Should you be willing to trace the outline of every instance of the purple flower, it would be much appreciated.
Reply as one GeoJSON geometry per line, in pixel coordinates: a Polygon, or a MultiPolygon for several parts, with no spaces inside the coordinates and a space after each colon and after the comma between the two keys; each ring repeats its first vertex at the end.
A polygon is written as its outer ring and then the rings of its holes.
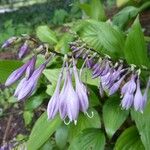
{"type": "Polygon", "coordinates": [[[60,88],[62,77],[63,68],[59,76],[55,91],[48,104],[47,110],[48,118],[49,119],[53,119],[57,113],[59,109],[60,94],[60,88]]]}
{"type": "Polygon", "coordinates": [[[126,109],[126,110],[130,108],[132,106],[134,97],[133,94],[131,94],[127,92],[124,96],[121,102],[121,104],[122,108],[126,109]]]}
{"type": "Polygon", "coordinates": [[[75,62],[73,68],[74,72],[76,87],[76,92],[78,96],[79,100],[79,108],[82,112],[86,113],[89,106],[88,95],[87,94],[87,90],[85,86],[80,80],[78,74],[77,69],[75,65],[75,62]]]}
{"type": "Polygon", "coordinates": [[[27,79],[31,76],[35,69],[35,65],[37,57],[35,56],[33,56],[30,61],[28,67],[27,65],[26,73],[26,77],[27,79]]]}
{"type": "Polygon", "coordinates": [[[45,62],[44,65],[43,63],[40,67],[36,69],[28,80],[24,81],[19,92],[17,94],[18,98],[17,96],[18,100],[23,100],[30,96],[35,89],[37,84],[37,82],[39,78],[46,66],[45,62]]]}
{"type": "Polygon", "coordinates": [[[25,72],[27,67],[28,67],[29,63],[28,61],[27,63],[26,63],[22,66],[13,72],[8,78],[5,83],[5,86],[9,86],[15,82],[20,79],[25,72]]]}
{"type": "Polygon", "coordinates": [[[61,93],[60,98],[59,110],[61,118],[64,120],[65,120],[67,116],[69,118],[69,122],[75,121],[74,122],[75,124],[78,116],[79,110],[79,101],[78,96],[73,88],[71,78],[70,72],[68,68],[67,67],[66,80],[66,81],[64,85],[63,93],[61,93]]]}
{"type": "Polygon", "coordinates": [[[138,77],[137,82],[137,87],[136,92],[134,98],[134,109],[137,111],[143,112],[143,111],[145,104],[145,100],[143,98],[140,87],[140,82],[138,77]]]}
{"type": "Polygon", "coordinates": [[[25,42],[21,47],[19,50],[18,56],[19,58],[23,58],[26,53],[28,52],[29,48],[27,42],[25,42]]]}
{"type": "Polygon", "coordinates": [[[4,45],[3,43],[2,48],[5,48],[9,46],[16,41],[17,37],[12,37],[10,38],[4,42],[4,45]]]}
{"type": "Polygon", "coordinates": [[[118,81],[113,84],[113,85],[109,90],[109,95],[112,95],[113,94],[119,89],[120,85],[124,79],[126,75],[123,76],[123,77],[118,80],[118,81]]]}
{"type": "Polygon", "coordinates": [[[131,93],[130,94],[134,93],[136,89],[136,85],[135,81],[136,75],[132,75],[131,79],[125,84],[124,85],[121,90],[121,93],[122,95],[126,93],[127,92],[131,93]]]}
{"type": "Polygon", "coordinates": [[[86,64],[89,69],[91,69],[92,68],[94,63],[92,58],[89,59],[88,57],[86,60],[86,64]]]}
{"type": "Polygon", "coordinates": [[[22,66],[13,72],[8,78],[5,83],[5,86],[10,86],[11,85],[21,78],[26,71],[27,71],[27,76],[28,78],[31,74],[33,72],[36,59],[36,57],[32,57],[32,59],[30,60],[22,66]]]}

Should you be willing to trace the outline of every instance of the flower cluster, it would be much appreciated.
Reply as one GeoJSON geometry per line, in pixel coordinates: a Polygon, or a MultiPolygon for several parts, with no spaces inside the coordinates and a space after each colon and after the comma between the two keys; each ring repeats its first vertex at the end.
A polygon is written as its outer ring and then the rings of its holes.
{"type": "Polygon", "coordinates": [[[86,114],[87,114],[87,110],[89,106],[88,96],[87,94],[87,90],[84,84],[82,83],[80,78],[79,77],[75,62],[73,58],[73,67],[72,67],[75,80],[75,88],[73,87],[71,73],[71,68],[69,67],[67,62],[65,62],[65,77],[62,89],[61,87],[61,83],[63,78],[64,70],[64,66],[59,76],[55,91],[48,104],[47,112],[48,116],[49,119],[53,119],[57,113],[58,112],[60,113],[60,117],[64,120],[64,123],[66,119],[69,119],[69,123],[73,121],[76,125],[78,115],[80,111],[86,114]]]}
{"type": "Polygon", "coordinates": [[[132,66],[124,69],[123,62],[121,61],[114,64],[113,63],[110,59],[110,57],[106,55],[103,59],[101,58],[97,58],[96,55],[98,54],[94,53],[91,57],[90,52],[86,50],[85,45],[81,45],[81,42],[74,42],[70,44],[71,48],[75,57],[79,57],[84,59],[88,68],[92,70],[92,78],[99,78],[100,80],[99,88],[99,92],[102,98],[104,96],[104,92],[109,96],[114,94],[115,93],[120,89],[121,89],[121,95],[122,99],[121,104],[122,108],[127,109],[128,109],[133,106],[136,111],[138,111],[143,112],[147,99],[148,90],[150,85],[149,81],[148,81],[146,89],[143,95],[142,94],[140,87],[140,78],[139,80],[140,71],[136,71],[132,66]],[[125,83],[126,79],[130,80],[125,83]],[[122,86],[123,82],[125,84],[122,86]]]}
{"type": "MultiPolygon", "coordinates": [[[[142,94],[140,86],[140,70],[136,70],[133,65],[124,67],[123,61],[115,62],[115,64],[107,54],[101,58],[99,56],[93,49],[86,48],[88,47],[80,41],[70,43],[70,47],[72,50],[72,54],[66,60],[66,56],[60,73],[54,93],[50,99],[47,109],[48,118],[53,119],[59,111],[61,119],[67,124],[74,121],[75,125],[77,122],[78,115],[80,111],[88,115],[87,111],[88,111],[89,104],[87,88],[86,87],[81,80],[81,75],[79,75],[77,70],[76,63],[76,59],[83,59],[84,62],[80,71],[85,67],[91,70],[92,74],[92,78],[99,78],[99,92],[102,98],[106,95],[110,96],[114,94],[118,91],[121,91],[121,104],[122,108],[127,109],[133,107],[137,111],[143,112],[147,99],[148,90],[150,85],[150,81],[148,81],[146,89],[143,95],[142,94]],[[75,86],[72,81],[72,80],[73,76],[75,81],[75,86]],[[67,123],[66,120],[70,121],[67,123]]],[[[50,60],[52,55],[49,53],[46,45],[40,45],[35,49],[36,53],[23,65],[12,73],[5,82],[5,86],[9,86],[19,80],[20,81],[15,91],[14,96],[20,101],[27,99],[32,94],[36,87],[38,80],[41,75],[47,64],[50,60]],[[45,56],[45,62],[37,68],[36,67],[37,54],[44,52],[45,56]]],[[[28,53],[30,45],[29,44],[29,37],[25,37],[21,38],[12,37],[5,42],[1,47],[4,48],[9,46],[19,41],[24,41],[24,44],[20,47],[18,55],[20,59],[28,53]]]]}
{"type": "MultiPolygon", "coordinates": [[[[44,51],[44,47],[45,46],[41,45],[36,48],[37,53],[32,55],[30,59],[19,68],[17,69],[13,72],[11,74],[7,79],[5,83],[5,87],[6,85],[7,87],[13,84],[17,81],[20,80],[20,81],[15,91],[14,96],[18,99],[16,100],[20,101],[27,99],[30,95],[31,96],[34,91],[36,88],[37,83],[39,78],[41,75],[43,71],[46,67],[47,63],[50,61],[51,57],[46,58],[45,62],[38,67],[36,69],[36,64],[37,56],[43,49],[44,51]]],[[[21,58],[26,54],[27,54],[29,47],[28,42],[26,39],[29,37],[13,37],[9,39],[2,45],[2,48],[5,48],[19,41],[19,42],[22,40],[26,40],[24,44],[21,47],[18,53],[19,58],[21,58]]],[[[53,55],[54,54],[50,55],[53,56],[53,55]]]]}

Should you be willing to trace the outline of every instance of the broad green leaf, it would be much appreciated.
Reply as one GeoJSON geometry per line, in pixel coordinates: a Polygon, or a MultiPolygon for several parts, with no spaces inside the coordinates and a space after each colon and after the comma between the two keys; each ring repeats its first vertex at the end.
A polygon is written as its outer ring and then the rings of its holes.
{"type": "Polygon", "coordinates": [[[91,129],[86,129],[81,132],[71,143],[71,146],[70,144],[69,150],[104,150],[105,142],[105,137],[103,132],[99,129],[93,128],[89,128],[91,129]]]}
{"type": "Polygon", "coordinates": [[[15,70],[20,67],[23,63],[21,61],[11,60],[0,60],[0,69],[1,67],[0,72],[0,82],[3,83],[4,83],[10,74],[15,70]]]}
{"type": "Polygon", "coordinates": [[[110,97],[106,102],[103,107],[103,117],[105,129],[109,137],[111,138],[114,134],[120,127],[126,119],[129,113],[129,111],[122,110],[120,106],[120,98],[117,96],[112,96],[114,97],[110,97]]]}
{"type": "Polygon", "coordinates": [[[62,122],[60,118],[58,116],[53,119],[54,120],[48,121],[48,120],[46,112],[45,113],[44,112],[36,122],[33,128],[29,137],[29,139],[27,143],[27,149],[30,150],[38,150],[48,139],[56,130],[60,125],[62,122]]]}
{"type": "Polygon", "coordinates": [[[43,42],[46,42],[50,44],[54,44],[57,43],[57,38],[54,31],[51,30],[48,26],[44,25],[45,26],[39,26],[36,30],[36,34],[39,39],[43,42]]]}
{"type": "Polygon", "coordinates": [[[80,5],[79,3],[79,7],[85,12],[87,16],[90,16],[91,14],[91,9],[90,4],[85,3],[81,3],[80,5]]]}
{"type": "Polygon", "coordinates": [[[133,6],[129,6],[127,7],[126,7],[122,9],[120,10],[122,11],[120,11],[114,16],[112,21],[113,23],[114,24],[121,28],[121,29],[125,27],[125,26],[128,22],[129,21],[133,18],[136,17],[139,11],[139,9],[133,6]]]}
{"type": "Polygon", "coordinates": [[[144,148],[140,138],[140,136],[135,126],[134,126],[127,128],[119,137],[117,140],[116,145],[115,143],[115,148],[113,149],[118,150],[144,150],[144,148]]]}
{"type": "Polygon", "coordinates": [[[150,142],[150,103],[149,101],[143,113],[132,111],[131,112],[132,119],[135,121],[136,125],[136,126],[138,129],[142,142],[145,148],[145,150],[149,150],[150,142]]]}
{"type": "Polygon", "coordinates": [[[101,0],[91,0],[90,6],[91,6],[90,12],[91,10],[90,14],[91,18],[96,20],[99,21],[105,21],[106,19],[105,11],[104,10],[103,6],[101,2],[101,0]]]}
{"type": "Polygon", "coordinates": [[[69,46],[69,42],[73,41],[74,38],[72,37],[74,36],[68,33],[65,33],[61,39],[60,40],[55,47],[55,50],[64,54],[67,54],[65,53],[69,52],[70,47],[69,46]]]}
{"type": "Polygon", "coordinates": [[[55,135],[55,139],[56,143],[59,148],[60,149],[64,149],[64,147],[65,147],[67,143],[68,133],[68,127],[66,125],[62,124],[56,131],[55,135]]]}
{"type": "Polygon", "coordinates": [[[100,105],[100,98],[99,91],[98,91],[96,86],[89,86],[88,84],[88,90],[89,94],[88,98],[89,97],[90,106],[96,106],[100,105]]]}
{"type": "Polygon", "coordinates": [[[33,116],[34,115],[32,111],[24,111],[23,114],[24,121],[26,126],[30,124],[32,120],[33,116]]]}
{"type": "Polygon", "coordinates": [[[99,84],[99,79],[98,78],[94,79],[92,79],[92,71],[86,68],[84,69],[83,69],[81,78],[83,82],[90,85],[97,86],[98,88],[99,84]]]}
{"type": "Polygon", "coordinates": [[[140,66],[144,65],[145,66],[149,66],[150,62],[149,64],[149,60],[148,58],[146,44],[144,39],[144,35],[141,28],[141,25],[140,25],[138,17],[137,17],[132,26],[129,33],[125,43],[124,51],[125,57],[128,63],[130,64],[134,64],[140,66]]]}
{"type": "Polygon", "coordinates": [[[45,93],[41,93],[41,94],[31,96],[25,103],[25,110],[33,110],[41,105],[43,101],[47,96],[45,93]]]}
{"type": "Polygon", "coordinates": [[[54,92],[56,85],[58,77],[59,74],[61,69],[59,68],[55,68],[57,69],[45,69],[43,73],[50,82],[51,84],[47,86],[47,89],[46,93],[52,96],[52,95],[54,92]]]}
{"type": "Polygon", "coordinates": [[[113,59],[114,59],[118,58],[123,57],[124,53],[123,54],[124,42],[124,36],[119,30],[115,29],[108,23],[94,21],[88,20],[86,25],[80,28],[80,29],[78,32],[81,37],[90,47],[94,48],[97,52],[110,55],[113,59]]]}
{"type": "Polygon", "coordinates": [[[101,126],[100,116],[99,115],[97,111],[93,109],[90,109],[88,112],[91,117],[90,119],[86,114],[84,114],[80,113],[80,114],[77,121],[77,125],[75,125],[72,123],[69,127],[69,139],[70,141],[78,135],[83,129],[90,128],[100,128],[101,126]],[[91,114],[92,115],[92,111],[94,115],[92,118],[91,114]]]}

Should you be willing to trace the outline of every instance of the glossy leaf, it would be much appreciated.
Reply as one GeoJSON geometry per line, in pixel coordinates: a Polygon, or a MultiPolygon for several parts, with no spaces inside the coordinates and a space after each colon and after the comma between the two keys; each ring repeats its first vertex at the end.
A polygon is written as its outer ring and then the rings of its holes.
{"type": "Polygon", "coordinates": [[[88,115],[91,115],[93,111],[94,115],[92,118],[90,118],[85,114],[80,113],[80,114],[77,121],[77,125],[75,125],[72,123],[69,127],[69,139],[70,141],[80,133],[83,129],[90,128],[99,128],[101,127],[101,123],[100,118],[96,110],[92,109],[90,109],[88,113],[90,114],[88,115]]]}
{"type": "Polygon", "coordinates": [[[30,150],[38,150],[48,139],[56,130],[60,125],[62,121],[61,120],[58,116],[54,118],[54,119],[50,121],[47,118],[47,116],[46,111],[45,114],[44,112],[36,122],[33,128],[29,137],[29,139],[27,143],[27,149],[30,150]]]}
{"type": "Polygon", "coordinates": [[[1,67],[0,72],[0,82],[3,83],[4,83],[10,74],[16,69],[20,67],[23,63],[21,61],[13,60],[0,60],[0,69],[1,67]]]}
{"type": "Polygon", "coordinates": [[[131,112],[132,119],[134,120],[138,129],[142,142],[145,148],[145,150],[149,150],[150,140],[150,103],[149,101],[143,113],[132,111],[131,112]]]}
{"type": "Polygon", "coordinates": [[[139,11],[139,9],[135,7],[131,6],[127,6],[129,7],[126,7],[122,9],[120,10],[122,11],[120,11],[114,16],[112,21],[113,23],[114,24],[121,28],[124,28],[125,26],[128,22],[129,21],[133,18],[136,17],[139,11]]]}
{"type": "Polygon", "coordinates": [[[60,149],[64,149],[64,147],[65,147],[67,143],[68,133],[68,127],[64,124],[62,124],[56,131],[55,135],[55,139],[56,143],[59,148],[60,149]]]}
{"type": "Polygon", "coordinates": [[[25,110],[33,110],[40,106],[41,105],[43,101],[47,96],[45,93],[41,93],[41,94],[31,96],[26,102],[25,100],[25,110]]]}
{"type": "Polygon", "coordinates": [[[87,20],[87,24],[80,28],[80,30],[78,32],[83,40],[91,47],[93,48],[100,53],[104,53],[109,55],[113,58],[115,59],[121,57],[123,57],[124,40],[124,36],[119,30],[115,29],[108,23],[93,21],[89,20],[88,22],[87,20]]]}
{"type": "Polygon", "coordinates": [[[110,97],[105,103],[103,107],[103,117],[105,129],[109,137],[111,138],[114,134],[120,127],[126,119],[128,117],[129,111],[122,110],[120,106],[119,107],[120,103],[120,98],[117,96],[113,96],[115,97],[110,97]]]}
{"type": "Polygon", "coordinates": [[[89,128],[91,129],[86,129],[81,132],[71,143],[70,148],[69,146],[69,150],[89,150],[87,149],[96,150],[104,150],[105,142],[105,137],[102,131],[99,129],[89,128]]]}
{"type": "Polygon", "coordinates": [[[142,31],[140,23],[139,24],[139,20],[137,17],[131,28],[127,38],[125,44],[124,52],[125,56],[126,59],[129,64],[134,64],[139,66],[143,65],[145,66],[149,66],[150,62],[149,64],[149,60],[148,58],[146,44],[144,39],[144,35],[142,31]]]}
{"type": "Polygon", "coordinates": [[[116,142],[114,150],[144,150],[144,148],[140,138],[140,136],[135,126],[134,126],[127,128],[119,137],[117,140],[117,142],[116,142]]]}
{"type": "Polygon", "coordinates": [[[57,43],[57,38],[54,31],[51,30],[48,26],[44,25],[45,26],[39,26],[36,31],[36,34],[39,39],[43,42],[48,42],[46,43],[52,44],[57,43]]]}
{"type": "Polygon", "coordinates": [[[90,14],[92,19],[94,19],[98,21],[105,21],[106,19],[104,8],[100,0],[91,0],[90,6],[91,6],[90,12],[91,10],[90,14]]]}

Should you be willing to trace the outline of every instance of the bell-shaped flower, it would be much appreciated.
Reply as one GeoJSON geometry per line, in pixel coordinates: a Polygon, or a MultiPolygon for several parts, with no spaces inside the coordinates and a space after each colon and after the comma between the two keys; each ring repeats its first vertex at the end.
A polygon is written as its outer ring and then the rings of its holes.
{"type": "Polygon", "coordinates": [[[123,109],[128,109],[132,106],[134,98],[133,94],[127,93],[126,93],[123,98],[121,102],[121,105],[123,109]]]}
{"type": "Polygon", "coordinates": [[[18,95],[23,86],[26,84],[27,80],[26,78],[23,78],[19,83],[15,91],[14,96],[17,97],[18,97],[18,95]]]}
{"type": "Polygon", "coordinates": [[[140,87],[140,82],[138,77],[137,82],[137,87],[134,98],[134,109],[137,111],[143,112],[144,106],[145,101],[144,101],[140,87]]]}
{"type": "Polygon", "coordinates": [[[26,77],[28,80],[34,71],[35,69],[35,67],[37,57],[35,56],[33,56],[30,61],[28,66],[26,70],[26,77]]]}
{"type": "Polygon", "coordinates": [[[88,95],[87,94],[87,90],[85,86],[81,81],[79,78],[76,66],[75,67],[75,62],[73,68],[75,80],[76,86],[76,94],[78,95],[79,101],[79,107],[80,111],[84,112],[85,113],[86,113],[89,106],[88,95]]]}
{"type": "Polygon", "coordinates": [[[18,57],[21,58],[22,58],[28,53],[29,47],[27,41],[20,47],[18,54],[18,57]]]}
{"type": "Polygon", "coordinates": [[[12,37],[10,38],[4,42],[4,45],[3,43],[2,48],[5,48],[9,46],[17,40],[17,37],[12,37]]]}
{"type": "Polygon", "coordinates": [[[118,80],[118,81],[113,84],[113,85],[109,90],[109,95],[112,95],[119,89],[120,85],[124,79],[126,75],[123,76],[123,77],[118,80]]]}
{"type": "Polygon", "coordinates": [[[37,84],[37,82],[42,73],[46,66],[45,62],[44,64],[43,64],[38,68],[34,71],[30,78],[24,83],[21,89],[18,94],[18,100],[23,100],[30,96],[35,89],[37,84]]]}
{"type": "Polygon", "coordinates": [[[124,85],[121,90],[121,93],[122,95],[126,93],[127,92],[131,94],[135,92],[136,88],[136,84],[135,81],[136,75],[132,75],[131,79],[125,84],[124,85]]]}
{"type": "Polygon", "coordinates": [[[63,88],[63,93],[61,92],[60,96],[60,100],[59,109],[60,115],[63,120],[67,119],[65,118],[67,117],[69,118],[69,122],[75,121],[73,122],[76,123],[79,111],[79,101],[78,96],[75,91],[72,84],[70,72],[68,68],[67,67],[66,80],[65,78],[66,82],[63,84],[65,84],[63,88]]]}
{"type": "Polygon", "coordinates": [[[56,88],[53,95],[52,96],[48,104],[47,111],[48,119],[53,119],[56,115],[59,109],[60,95],[60,88],[62,77],[62,71],[64,70],[62,70],[59,76],[57,83],[56,88]]]}
{"type": "Polygon", "coordinates": [[[16,70],[12,73],[11,74],[7,79],[5,83],[5,86],[9,86],[21,78],[25,72],[28,66],[30,61],[29,61],[22,66],[16,70]]]}

